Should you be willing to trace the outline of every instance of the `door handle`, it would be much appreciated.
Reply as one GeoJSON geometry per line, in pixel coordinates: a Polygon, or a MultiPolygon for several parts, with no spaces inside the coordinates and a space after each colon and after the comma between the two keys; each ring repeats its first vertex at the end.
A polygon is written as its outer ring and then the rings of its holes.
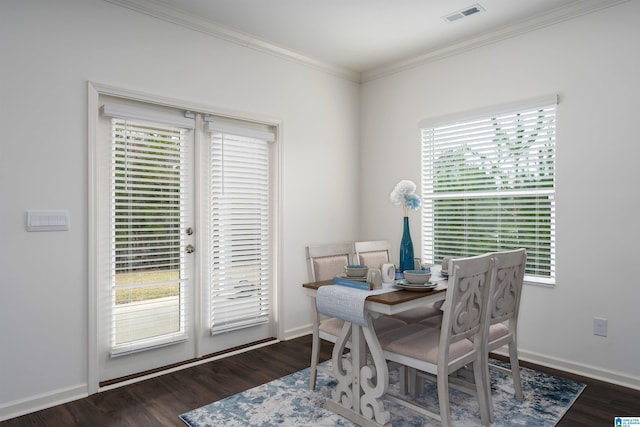
{"type": "Polygon", "coordinates": [[[188,244],[185,249],[187,253],[191,254],[192,253],[195,251],[195,247],[193,245],[189,244],[188,244]]]}

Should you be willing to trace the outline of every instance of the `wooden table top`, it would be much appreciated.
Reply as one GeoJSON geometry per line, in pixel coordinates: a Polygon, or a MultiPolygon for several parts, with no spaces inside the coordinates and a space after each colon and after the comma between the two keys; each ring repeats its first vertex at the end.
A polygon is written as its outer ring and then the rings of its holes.
{"type": "MultiPolygon", "coordinates": [[[[380,303],[388,305],[394,305],[422,298],[446,291],[446,286],[439,286],[432,290],[422,292],[406,291],[400,289],[384,293],[369,296],[365,299],[368,301],[380,303]]],[[[311,290],[317,290],[320,286],[333,285],[332,280],[331,280],[302,284],[303,287],[311,290]]]]}

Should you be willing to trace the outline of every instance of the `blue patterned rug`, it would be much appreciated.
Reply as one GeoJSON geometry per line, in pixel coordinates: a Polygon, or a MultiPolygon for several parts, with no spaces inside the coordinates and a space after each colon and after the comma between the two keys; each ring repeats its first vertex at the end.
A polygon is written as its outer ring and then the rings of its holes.
{"type": "MultiPolygon", "coordinates": [[[[267,427],[276,426],[316,427],[323,426],[355,426],[352,422],[324,408],[324,403],[331,395],[336,381],[322,372],[318,373],[318,385],[315,392],[308,389],[309,370],[306,369],[180,415],[181,419],[191,427],[217,426],[224,427],[236,426],[240,427],[255,426],[267,427]]],[[[531,426],[554,426],[573,403],[584,389],[586,385],[522,367],[522,378],[525,401],[521,403],[514,398],[511,378],[499,372],[491,371],[492,395],[496,427],[531,426]]],[[[478,405],[474,397],[454,389],[450,389],[450,401],[453,425],[466,427],[481,426],[478,405]]],[[[385,405],[391,412],[391,422],[394,427],[422,427],[441,426],[438,421],[424,417],[398,404],[385,400],[385,405]]],[[[425,392],[418,402],[437,411],[437,391],[434,383],[426,381],[425,392]]],[[[392,383],[397,372],[393,371],[389,374],[392,383]]],[[[390,390],[397,391],[397,386],[391,383],[390,390]]]]}

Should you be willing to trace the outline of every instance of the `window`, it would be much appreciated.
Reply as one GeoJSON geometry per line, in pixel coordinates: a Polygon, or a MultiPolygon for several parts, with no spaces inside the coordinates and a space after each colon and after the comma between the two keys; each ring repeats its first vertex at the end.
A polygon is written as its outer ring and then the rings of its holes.
{"type": "Polygon", "coordinates": [[[555,113],[558,97],[554,96],[522,104],[503,107],[464,116],[452,117],[421,123],[423,208],[422,213],[423,259],[439,264],[444,256],[472,256],[487,252],[526,248],[528,257],[525,277],[527,281],[548,284],[555,283],[555,113]]]}
{"type": "Polygon", "coordinates": [[[209,143],[210,174],[209,221],[210,234],[209,251],[211,303],[210,322],[212,334],[262,323],[269,322],[269,299],[271,254],[270,243],[270,153],[269,146],[274,140],[274,134],[270,127],[230,119],[214,118],[209,121],[210,138],[209,143]]]}
{"type": "Polygon", "coordinates": [[[115,103],[105,103],[103,110],[104,119],[109,121],[110,153],[108,198],[109,202],[109,241],[108,280],[104,284],[109,291],[111,351],[112,357],[185,340],[187,336],[185,304],[186,284],[192,275],[187,272],[186,254],[182,249],[188,244],[184,231],[190,224],[190,208],[185,197],[191,185],[188,174],[194,120],[157,113],[153,115],[147,110],[115,103]]]}

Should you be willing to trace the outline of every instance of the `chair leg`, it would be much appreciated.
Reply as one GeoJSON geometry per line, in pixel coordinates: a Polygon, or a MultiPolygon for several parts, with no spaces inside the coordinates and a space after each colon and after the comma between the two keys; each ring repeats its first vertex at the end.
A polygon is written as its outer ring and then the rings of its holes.
{"type": "Polygon", "coordinates": [[[409,394],[408,393],[409,388],[408,383],[408,376],[407,369],[408,369],[405,365],[401,365],[399,368],[399,390],[400,394],[405,395],[409,394]]]}
{"type": "Polygon", "coordinates": [[[417,373],[417,368],[408,367],[407,370],[408,394],[412,397],[415,397],[423,393],[424,387],[423,379],[417,373]]]}
{"type": "Polygon", "coordinates": [[[317,368],[319,361],[320,347],[319,326],[320,322],[319,315],[317,311],[315,303],[316,303],[315,298],[311,298],[312,302],[312,315],[313,319],[311,359],[310,365],[309,386],[309,390],[315,390],[316,384],[317,372],[317,368]]]}
{"type": "Polygon", "coordinates": [[[451,427],[451,416],[449,400],[449,389],[448,376],[445,371],[441,372],[440,373],[440,369],[437,376],[437,384],[439,405],[441,422],[442,427],[451,427]]]}
{"type": "Polygon", "coordinates": [[[486,357],[473,362],[473,370],[476,387],[476,391],[480,412],[482,425],[488,425],[493,422],[493,411],[490,391],[489,376],[488,361],[486,357]]]}
{"type": "Polygon", "coordinates": [[[517,346],[515,340],[509,344],[510,367],[511,369],[512,378],[514,386],[515,394],[516,399],[520,401],[524,400],[519,364],[517,350],[517,346]]]}
{"type": "Polygon", "coordinates": [[[312,343],[311,358],[310,369],[309,390],[315,390],[316,385],[317,371],[317,366],[319,362],[320,345],[320,341],[318,331],[314,330],[312,337],[312,343]]]}
{"type": "MultiPolygon", "coordinates": [[[[491,380],[489,368],[489,358],[488,351],[484,350],[481,355],[480,362],[479,370],[482,376],[483,376],[482,381],[484,384],[484,393],[485,405],[487,412],[488,420],[489,424],[494,422],[494,411],[491,392],[491,380]]],[[[481,419],[482,417],[482,407],[481,405],[481,419]]],[[[476,369],[474,369],[474,376],[476,373],[476,369]]],[[[480,389],[478,387],[478,394],[480,389]]],[[[479,397],[479,403],[481,404],[479,397]]],[[[476,380],[476,384],[478,383],[476,380]]]]}
{"type": "Polygon", "coordinates": [[[399,369],[400,382],[399,383],[400,393],[403,395],[408,395],[412,397],[416,397],[419,393],[420,395],[424,387],[418,387],[423,384],[421,378],[417,375],[417,371],[415,368],[401,365],[399,369]]]}

